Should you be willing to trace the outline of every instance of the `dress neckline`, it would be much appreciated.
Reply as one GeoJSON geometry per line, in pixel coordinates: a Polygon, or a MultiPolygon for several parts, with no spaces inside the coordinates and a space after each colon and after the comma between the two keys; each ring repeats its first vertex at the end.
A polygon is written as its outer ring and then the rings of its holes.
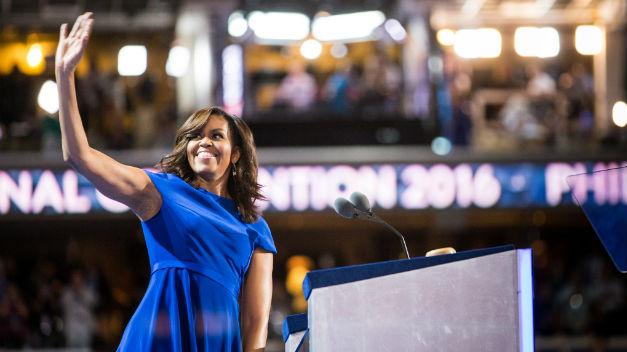
{"type": "Polygon", "coordinates": [[[216,194],[201,187],[199,187],[197,188],[192,185],[189,185],[193,188],[200,191],[217,199],[221,201],[226,201],[231,203],[235,203],[235,201],[231,198],[224,197],[216,194]]]}
{"type": "Polygon", "coordinates": [[[186,181],[176,174],[170,173],[172,175],[195,191],[205,194],[212,198],[219,203],[232,209],[237,211],[237,208],[235,202],[232,198],[227,198],[216,194],[205,189],[201,187],[196,187],[186,181]]]}

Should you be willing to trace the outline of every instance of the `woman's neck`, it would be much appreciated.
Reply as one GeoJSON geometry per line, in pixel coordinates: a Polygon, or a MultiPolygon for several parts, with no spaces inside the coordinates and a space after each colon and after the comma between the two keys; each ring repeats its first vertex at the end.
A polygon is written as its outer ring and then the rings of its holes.
{"type": "Polygon", "coordinates": [[[215,180],[207,180],[198,174],[195,181],[195,186],[202,188],[210,192],[219,196],[227,198],[231,198],[229,194],[227,184],[228,186],[228,174],[223,175],[225,176],[215,180]]]}

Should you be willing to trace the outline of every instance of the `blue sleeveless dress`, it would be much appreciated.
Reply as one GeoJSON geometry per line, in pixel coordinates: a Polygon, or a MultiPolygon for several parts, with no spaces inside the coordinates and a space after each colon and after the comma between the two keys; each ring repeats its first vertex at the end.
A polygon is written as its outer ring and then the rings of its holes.
{"type": "Polygon", "coordinates": [[[276,254],[276,250],[269,227],[263,218],[252,224],[242,222],[233,200],[221,197],[203,189],[194,188],[176,175],[146,171],[163,198],[162,207],[157,214],[142,224],[152,272],[146,293],[125,330],[117,351],[241,351],[238,296],[254,250],[260,248],[276,254]]]}

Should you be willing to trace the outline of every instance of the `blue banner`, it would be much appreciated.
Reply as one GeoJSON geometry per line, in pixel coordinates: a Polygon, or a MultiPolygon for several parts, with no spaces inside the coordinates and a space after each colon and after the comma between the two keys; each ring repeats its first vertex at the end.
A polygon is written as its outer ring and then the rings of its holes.
{"type": "MultiPolygon", "coordinates": [[[[260,167],[259,182],[264,186],[263,191],[269,200],[258,205],[262,210],[268,212],[293,211],[322,211],[328,209],[337,196],[347,196],[354,191],[359,191],[367,195],[376,209],[413,209],[521,208],[545,208],[574,205],[571,192],[566,182],[567,176],[627,165],[625,162],[554,162],[550,163],[472,163],[450,164],[384,164],[346,165],[293,165],[260,167]]],[[[69,214],[92,213],[119,213],[128,211],[127,207],[104,196],[93,187],[89,181],[71,169],[63,170],[35,169],[12,169],[0,171],[0,214],[69,214]]],[[[620,169],[615,172],[591,174],[580,178],[572,185],[578,199],[599,205],[620,203],[627,204],[627,169],[620,169]]]]}

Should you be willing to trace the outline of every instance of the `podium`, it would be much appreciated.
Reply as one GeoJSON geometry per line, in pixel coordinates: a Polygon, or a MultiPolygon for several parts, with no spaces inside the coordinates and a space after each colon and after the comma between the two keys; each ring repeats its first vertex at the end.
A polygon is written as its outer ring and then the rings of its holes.
{"type": "Polygon", "coordinates": [[[303,284],[303,291],[308,303],[307,314],[288,316],[284,322],[283,336],[287,351],[312,351],[316,352],[339,351],[533,351],[532,261],[530,249],[515,250],[511,245],[430,257],[421,257],[308,272],[303,284]]]}

